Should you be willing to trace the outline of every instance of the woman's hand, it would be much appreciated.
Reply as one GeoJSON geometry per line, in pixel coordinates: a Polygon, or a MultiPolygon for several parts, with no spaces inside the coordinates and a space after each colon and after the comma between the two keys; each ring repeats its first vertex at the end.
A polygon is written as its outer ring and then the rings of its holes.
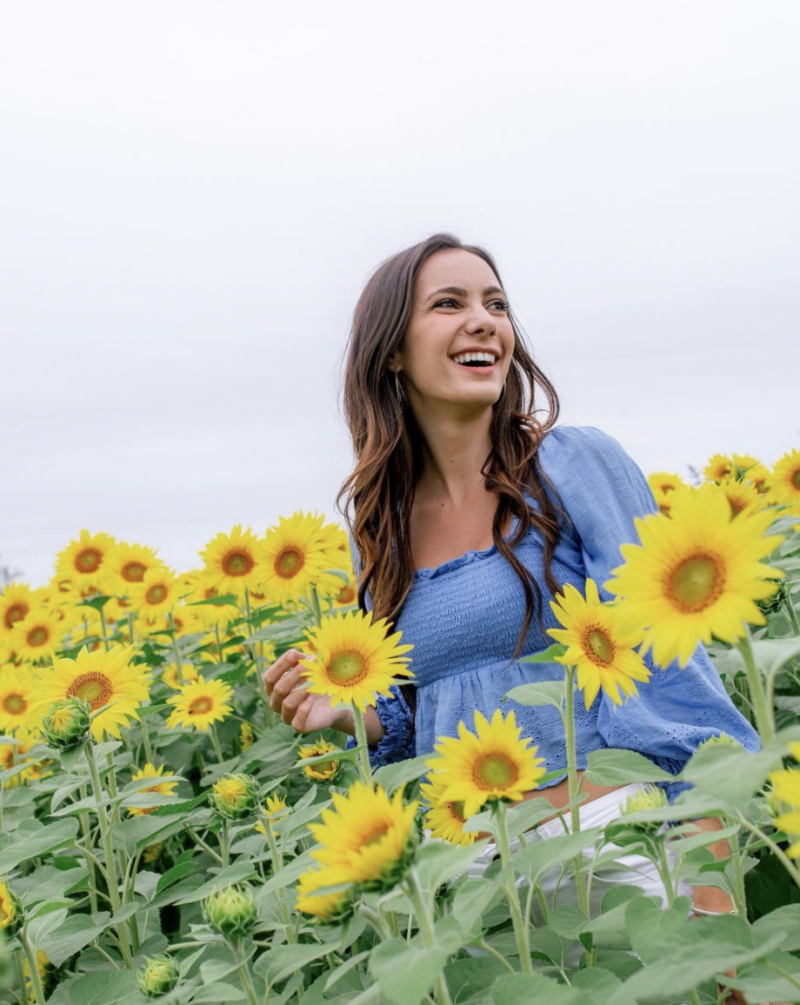
{"type": "Polygon", "coordinates": [[[298,732],[304,734],[328,728],[334,728],[353,735],[354,729],[352,714],[345,708],[332,709],[329,696],[310,694],[304,685],[304,668],[298,665],[301,659],[314,659],[295,649],[291,649],[282,655],[262,675],[265,689],[270,698],[270,708],[276,712],[280,712],[282,721],[298,732]]]}

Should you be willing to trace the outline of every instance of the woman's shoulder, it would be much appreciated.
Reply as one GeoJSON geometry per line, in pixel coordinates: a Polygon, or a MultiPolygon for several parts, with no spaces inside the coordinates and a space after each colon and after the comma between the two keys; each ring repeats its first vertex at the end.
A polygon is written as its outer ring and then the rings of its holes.
{"type": "Polygon", "coordinates": [[[557,470],[571,467],[577,460],[582,459],[596,463],[605,459],[617,460],[625,453],[621,445],[613,436],[594,426],[561,425],[552,428],[544,434],[537,453],[540,461],[549,475],[552,468],[557,470]]]}

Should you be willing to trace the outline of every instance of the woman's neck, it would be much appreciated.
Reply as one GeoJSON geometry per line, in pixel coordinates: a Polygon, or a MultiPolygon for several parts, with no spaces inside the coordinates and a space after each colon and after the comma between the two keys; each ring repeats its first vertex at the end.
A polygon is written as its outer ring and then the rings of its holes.
{"type": "Polygon", "coordinates": [[[454,416],[451,411],[430,412],[415,418],[422,435],[422,472],[415,490],[421,497],[451,503],[456,509],[485,487],[481,469],[491,449],[491,409],[483,409],[468,416],[454,416]]]}

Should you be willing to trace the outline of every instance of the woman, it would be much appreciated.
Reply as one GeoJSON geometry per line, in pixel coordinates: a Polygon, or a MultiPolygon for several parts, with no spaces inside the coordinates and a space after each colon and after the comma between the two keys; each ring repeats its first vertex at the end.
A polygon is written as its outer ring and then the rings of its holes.
{"type": "MultiPolygon", "coordinates": [[[[517,658],[546,648],[552,641],[545,629],[558,626],[547,602],[569,582],[583,593],[587,576],[596,582],[605,601],[613,598],[602,588],[613,567],[621,564],[620,543],[636,540],[633,517],[659,511],[642,472],[613,438],[592,427],[553,427],[559,411],[557,395],[524,346],[491,255],[448,234],[439,234],[386,260],[369,279],[355,311],[345,375],[345,408],[358,462],[341,491],[354,506],[351,536],[359,579],[359,605],[389,619],[413,648],[415,682],[368,712],[366,725],[371,757],[375,765],[431,752],[438,737],[456,735],[460,719],[471,729],[475,709],[489,718],[512,687],[535,679],[563,679],[561,665],[520,664],[517,658]],[[548,398],[549,418],[543,426],[532,415],[536,384],[548,398]]],[[[700,742],[723,731],[754,751],[759,738],[731,702],[701,645],[686,668],[656,669],[638,697],[617,712],[602,690],[587,712],[577,702],[576,729],[579,768],[585,768],[587,752],[606,746],[637,750],[676,775],[700,742]]],[[[290,650],[264,674],[272,708],[301,734],[329,727],[354,735],[352,716],[302,688],[301,652],[290,650]]],[[[523,735],[533,738],[548,770],[566,769],[564,736],[556,710],[504,702],[503,711],[514,710],[523,735]]],[[[593,820],[613,818],[623,795],[583,780],[583,790],[596,805],[593,820]]],[[[725,912],[734,908],[727,894],[714,888],[695,888],[694,902],[698,911],[725,912]]],[[[558,809],[567,803],[567,781],[565,776],[538,791],[558,809]]],[[[718,858],[730,854],[722,841],[711,847],[718,858]]],[[[698,822],[705,829],[718,829],[716,819],[698,822]]],[[[681,786],[667,786],[671,797],[681,786]]]]}

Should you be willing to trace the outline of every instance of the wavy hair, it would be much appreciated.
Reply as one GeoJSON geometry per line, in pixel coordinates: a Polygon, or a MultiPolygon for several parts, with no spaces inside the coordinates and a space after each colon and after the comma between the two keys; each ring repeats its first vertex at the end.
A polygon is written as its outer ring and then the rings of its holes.
{"type": "MultiPolygon", "coordinates": [[[[413,582],[415,572],[410,542],[410,515],[422,463],[419,427],[388,363],[395,351],[400,349],[412,314],[414,282],[426,259],[444,249],[462,249],[478,255],[490,266],[502,288],[502,281],[492,256],[482,248],[465,244],[452,234],[439,233],[386,259],[371,274],[356,305],[345,355],[343,406],[356,457],[356,465],[339,490],[335,502],[355,542],[362,569],[356,569],[359,607],[365,611],[365,594],[369,591],[375,617],[395,622],[413,582]],[[346,493],[345,510],[340,504],[346,493]]],[[[556,391],[527,350],[521,329],[509,311],[516,342],[504,392],[493,406],[491,429],[492,448],[481,467],[487,489],[499,495],[492,531],[494,544],[519,576],[525,596],[526,614],[511,662],[520,654],[535,610],[543,634],[541,590],[534,575],[520,562],[513,551],[534,524],[544,536],[545,581],[552,594],[560,589],[550,566],[560,534],[556,508],[544,489],[545,481],[558,501],[558,510],[566,516],[559,494],[539,465],[537,451],[545,433],[556,423],[560,407],[556,391]],[[534,417],[534,392],[537,384],[548,402],[548,418],[543,424],[534,417]],[[510,512],[519,518],[516,533],[506,541],[501,533],[510,512]],[[539,504],[540,512],[528,506],[523,494],[526,489],[539,504]]]]}

